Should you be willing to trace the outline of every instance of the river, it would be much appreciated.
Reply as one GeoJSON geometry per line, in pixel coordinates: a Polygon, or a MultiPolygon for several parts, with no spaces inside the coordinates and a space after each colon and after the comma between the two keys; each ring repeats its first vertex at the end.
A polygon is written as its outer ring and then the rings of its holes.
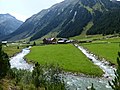
{"type": "MultiPolygon", "coordinates": [[[[112,90],[108,84],[108,80],[111,80],[114,76],[114,68],[104,63],[108,63],[107,62],[103,62],[95,58],[95,56],[90,54],[91,53],[86,52],[88,51],[83,48],[77,45],[75,46],[82,51],[87,57],[91,59],[94,64],[97,65],[105,72],[104,77],[98,78],[91,78],[87,77],[77,76],[70,74],[65,74],[64,76],[64,80],[68,89],[69,90],[86,90],[86,87],[91,86],[92,82],[93,83],[95,88],[97,89],[95,90],[112,90]],[[107,76],[109,78],[104,78],[107,76]]],[[[15,56],[11,58],[10,59],[11,68],[24,69],[32,71],[33,70],[33,66],[32,64],[28,64],[24,59],[24,56],[28,54],[30,52],[29,48],[26,48],[22,50],[23,51],[19,53],[15,56]]]]}
{"type": "Polygon", "coordinates": [[[30,51],[30,47],[28,48],[26,48],[22,50],[23,51],[19,53],[13,57],[10,58],[10,62],[11,68],[15,68],[20,69],[28,70],[32,71],[33,69],[33,65],[32,64],[28,64],[24,59],[24,56],[28,54],[30,51]]]}

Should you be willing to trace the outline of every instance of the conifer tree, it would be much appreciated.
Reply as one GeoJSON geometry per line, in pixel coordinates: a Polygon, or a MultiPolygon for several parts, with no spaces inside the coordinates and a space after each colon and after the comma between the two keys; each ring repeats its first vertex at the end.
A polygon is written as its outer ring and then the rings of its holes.
{"type": "Polygon", "coordinates": [[[9,58],[7,54],[2,51],[2,44],[0,42],[0,79],[4,77],[7,73],[10,68],[9,58]]]}
{"type": "Polygon", "coordinates": [[[114,80],[111,81],[113,82],[108,82],[112,89],[115,90],[120,90],[120,52],[118,52],[117,63],[118,64],[117,69],[115,72],[115,76],[114,80]]]}
{"type": "Polygon", "coordinates": [[[32,73],[33,83],[37,89],[40,85],[39,76],[41,71],[40,70],[40,64],[38,64],[38,61],[35,65],[34,69],[32,73]]]}
{"type": "Polygon", "coordinates": [[[33,46],[36,46],[36,42],[35,43],[34,41],[33,46]]]}

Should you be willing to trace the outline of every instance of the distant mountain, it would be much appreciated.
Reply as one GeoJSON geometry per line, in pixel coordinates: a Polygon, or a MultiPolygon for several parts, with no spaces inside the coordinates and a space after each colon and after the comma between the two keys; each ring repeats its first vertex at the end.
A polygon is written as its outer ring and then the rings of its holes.
{"type": "Polygon", "coordinates": [[[0,36],[3,36],[8,35],[14,32],[23,22],[18,20],[14,17],[9,14],[0,14],[0,36]]]}
{"type": "MultiPolygon", "coordinates": [[[[8,36],[7,37],[6,39],[13,40],[23,39],[26,38],[30,38],[30,40],[34,40],[40,38],[44,36],[48,36],[65,37],[70,37],[78,35],[80,35],[83,31],[86,26],[90,26],[88,24],[91,22],[93,22],[93,26],[89,28],[86,32],[88,33],[86,34],[93,34],[90,32],[94,32],[92,29],[96,30],[94,29],[99,26],[96,26],[96,25],[101,23],[101,19],[103,24],[104,20],[107,24],[107,20],[106,22],[105,19],[110,21],[110,16],[108,17],[106,16],[110,13],[115,13],[112,11],[117,10],[116,13],[120,10],[117,9],[120,9],[120,4],[118,1],[102,0],[66,0],[62,2],[57,4],[56,4],[50,8],[45,10],[43,10],[37,14],[34,15],[25,21],[15,32],[8,36]]],[[[115,18],[114,21],[118,18],[115,18]]],[[[104,29],[107,27],[103,27],[104,29]]],[[[115,15],[111,16],[114,17],[114,16],[115,15]]],[[[100,24],[99,28],[101,26],[100,24]]],[[[111,29],[114,31],[112,28],[111,29]]],[[[109,29],[108,27],[107,29],[109,29]]],[[[95,34],[97,34],[96,32],[95,34]]]]}

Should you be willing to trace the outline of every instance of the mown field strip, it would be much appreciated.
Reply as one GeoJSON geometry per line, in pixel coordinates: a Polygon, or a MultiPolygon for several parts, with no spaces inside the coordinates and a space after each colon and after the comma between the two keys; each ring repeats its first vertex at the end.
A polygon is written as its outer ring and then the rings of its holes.
{"type": "Polygon", "coordinates": [[[83,73],[88,75],[101,76],[103,75],[103,71],[97,66],[92,63],[78,48],[76,48],[71,44],[66,44],[62,45],[50,45],[40,46],[36,46],[31,48],[31,52],[26,56],[27,60],[32,61],[30,60],[38,62],[41,64],[56,64],[54,65],[60,64],[58,65],[66,71],[74,72],[83,73]]]}

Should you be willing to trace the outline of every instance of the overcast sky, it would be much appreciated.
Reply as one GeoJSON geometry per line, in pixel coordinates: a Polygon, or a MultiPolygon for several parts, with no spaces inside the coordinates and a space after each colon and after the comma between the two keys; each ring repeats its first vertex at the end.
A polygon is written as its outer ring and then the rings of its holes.
{"type": "Polygon", "coordinates": [[[18,19],[24,21],[28,18],[34,14],[38,13],[39,12],[43,9],[46,9],[59,2],[64,1],[65,0],[0,0],[0,14],[4,14],[8,13],[14,16],[18,19]]]}
{"type": "Polygon", "coordinates": [[[59,2],[64,1],[62,0],[0,0],[0,14],[4,14],[8,13],[14,16],[18,19],[24,21],[28,18],[34,14],[35,14],[42,10],[42,9],[46,9],[59,2]]]}

